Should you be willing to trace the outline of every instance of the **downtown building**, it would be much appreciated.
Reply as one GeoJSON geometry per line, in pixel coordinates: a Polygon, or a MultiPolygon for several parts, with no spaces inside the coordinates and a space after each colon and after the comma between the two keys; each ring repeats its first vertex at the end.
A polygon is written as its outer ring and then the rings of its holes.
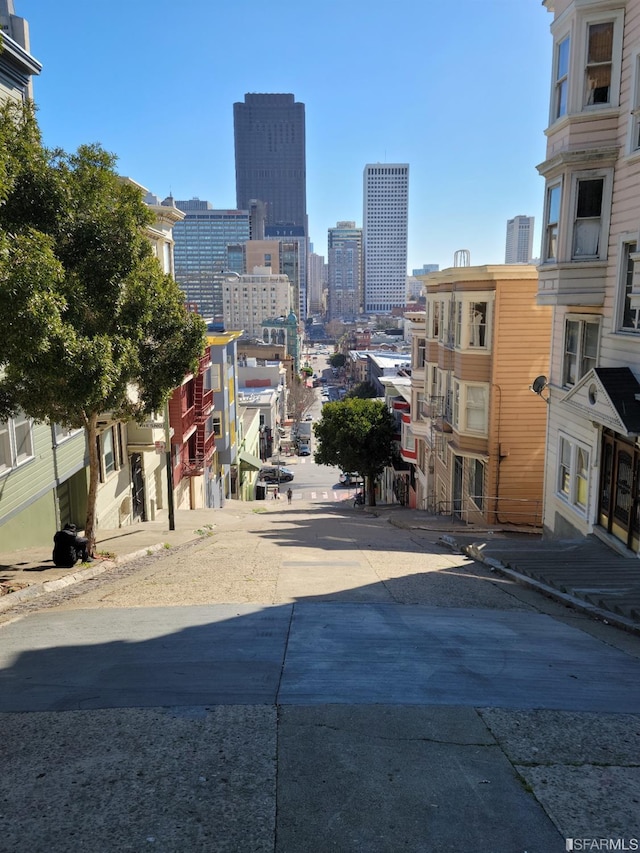
{"type": "Polygon", "coordinates": [[[296,102],[294,94],[262,94],[246,93],[243,102],[234,103],[234,133],[237,205],[242,210],[263,205],[264,229],[254,237],[284,241],[288,246],[287,253],[297,255],[297,269],[295,275],[291,276],[291,270],[282,270],[289,274],[296,291],[294,309],[300,319],[308,314],[307,275],[309,244],[306,192],[305,104],[296,102]],[[298,243],[297,249],[291,248],[291,243],[298,243]]]}
{"type": "Polygon", "coordinates": [[[174,226],[173,233],[175,244],[175,277],[185,295],[185,300],[190,308],[206,318],[221,319],[223,312],[223,290],[224,272],[244,273],[242,245],[250,239],[250,214],[248,210],[224,210],[214,209],[209,201],[197,199],[175,201],[175,206],[185,213],[185,218],[174,226]]]}
{"type": "Polygon", "coordinates": [[[366,164],[364,171],[363,202],[364,305],[364,312],[368,314],[388,314],[396,307],[403,307],[406,303],[408,203],[409,164],[381,164],[366,164]]]}
{"type": "Polygon", "coordinates": [[[338,221],[335,228],[328,228],[328,276],[327,315],[329,320],[340,319],[352,323],[362,312],[363,290],[363,228],[357,228],[354,221],[338,221]]]}
{"type": "Polygon", "coordinates": [[[505,264],[531,263],[533,255],[534,217],[525,216],[519,215],[507,221],[505,256],[505,264]]]}

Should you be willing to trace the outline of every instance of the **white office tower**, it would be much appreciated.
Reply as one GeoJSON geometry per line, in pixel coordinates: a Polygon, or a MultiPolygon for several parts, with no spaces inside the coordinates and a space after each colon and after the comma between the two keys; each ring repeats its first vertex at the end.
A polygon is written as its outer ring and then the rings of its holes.
{"type": "Polygon", "coordinates": [[[524,216],[521,215],[507,221],[506,243],[505,256],[505,264],[531,263],[532,255],[534,229],[534,217],[524,216]]]}
{"type": "Polygon", "coordinates": [[[363,218],[364,281],[364,313],[390,313],[393,308],[406,305],[408,199],[409,164],[381,164],[367,164],[364,169],[363,218]]]}

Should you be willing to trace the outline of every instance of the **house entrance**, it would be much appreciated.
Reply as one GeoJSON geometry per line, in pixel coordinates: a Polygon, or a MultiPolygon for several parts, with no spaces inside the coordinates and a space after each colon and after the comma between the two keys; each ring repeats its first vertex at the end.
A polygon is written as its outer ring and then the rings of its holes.
{"type": "Polygon", "coordinates": [[[626,547],[637,553],[640,549],[640,449],[631,441],[605,428],[603,433],[601,474],[599,488],[599,500],[598,523],[609,533],[624,543],[626,547]]]}

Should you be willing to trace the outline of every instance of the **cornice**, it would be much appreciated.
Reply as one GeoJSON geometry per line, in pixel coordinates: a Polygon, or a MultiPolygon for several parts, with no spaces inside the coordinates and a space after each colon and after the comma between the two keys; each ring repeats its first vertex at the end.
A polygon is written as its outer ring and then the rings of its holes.
{"type": "Polygon", "coordinates": [[[621,146],[611,146],[606,148],[571,150],[562,151],[535,167],[544,178],[556,171],[561,171],[566,167],[574,169],[579,166],[588,168],[595,166],[605,167],[614,165],[619,156],[621,146]]]}

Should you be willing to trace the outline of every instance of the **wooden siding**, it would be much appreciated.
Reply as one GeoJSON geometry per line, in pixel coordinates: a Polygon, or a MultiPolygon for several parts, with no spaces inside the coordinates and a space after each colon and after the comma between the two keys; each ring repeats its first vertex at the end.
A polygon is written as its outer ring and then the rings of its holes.
{"type": "Polygon", "coordinates": [[[484,352],[480,353],[465,351],[455,351],[453,362],[453,370],[455,378],[464,380],[470,382],[489,382],[491,378],[492,368],[492,358],[490,352],[484,352]]]}
{"type": "Polygon", "coordinates": [[[548,375],[549,369],[552,312],[550,308],[535,304],[536,282],[527,280],[519,283],[509,282],[498,285],[495,305],[494,352],[490,418],[491,457],[499,462],[499,474],[495,471],[495,481],[490,484],[497,496],[537,501],[542,499],[544,469],[547,404],[528,388],[537,375],[548,375]]]}

